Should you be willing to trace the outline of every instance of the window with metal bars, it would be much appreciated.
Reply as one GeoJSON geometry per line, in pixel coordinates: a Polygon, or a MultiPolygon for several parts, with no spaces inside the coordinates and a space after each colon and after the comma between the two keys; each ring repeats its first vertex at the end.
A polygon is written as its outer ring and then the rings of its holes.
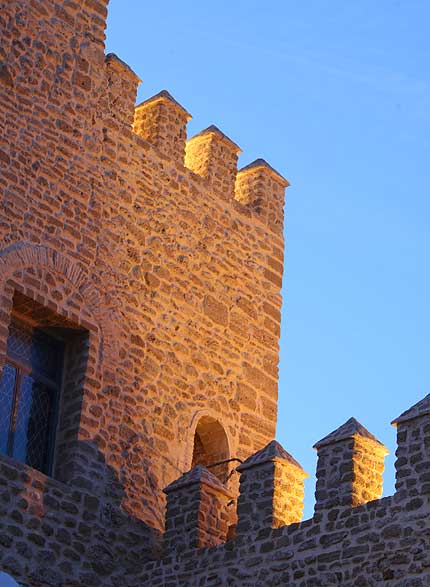
{"type": "Polygon", "coordinates": [[[7,455],[47,474],[51,474],[55,433],[61,387],[64,358],[64,342],[49,333],[49,329],[34,327],[13,317],[9,330],[7,343],[7,357],[0,382],[0,452],[7,455]]]}

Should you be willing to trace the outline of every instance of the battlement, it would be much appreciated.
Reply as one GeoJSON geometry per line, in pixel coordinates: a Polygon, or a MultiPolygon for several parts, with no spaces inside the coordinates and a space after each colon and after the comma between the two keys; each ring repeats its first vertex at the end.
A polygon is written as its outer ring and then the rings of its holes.
{"type": "MultiPolygon", "coordinates": [[[[174,512],[176,539],[175,543],[166,540],[163,559],[146,564],[142,577],[156,587],[188,585],[192,587],[204,584],[227,585],[227,580],[234,578],[236,583],[250,586],[280,584],[289,586],[304,585],[327,587],[340,584],[350,587],[361,585],[403,585],[402,580],[407,576],[414,585],[428,586],[428,572],[421,563],[428,540],[429,526],[428,519],[430,487],[429,481],[430,459],[430,395],[392,422],[398,429],[397,470],[397,489],[393,496],[381,499],[383,462],[388,450],[365,428],[354,417],[315,444],[318,455],[315,515],[311,519],[301,522],[304,471],[298,462],[274,440],[235,469],[240,475],[240,489],[237,505],[238,522],[236,530],[225,543],[209,548],[199,548],[195,542],[191,551],[186,536],[191,532],[203,532],[205,524],[214,522],[203,516],[191,518],[188,514],[190,507],[195,511],[209,499],[203,483],[190,485],[188,479],[205,479],[209,486],[215,481],[218,495],[223,494],[219,482],[200,467],[187,473],[168,488],[169,495],[176,494],[182,516],[188,523],[181,542],[178,524],[178,511],[174,512]],[[186,500],[182,492],[186,484],[188,489],[186,500]],[[192,518],[195,527],[191,528],[189,522],[192,518]]],[[[225,511],[225,504],[219,499],[215,508],[222,517],[225,511]]],[[[166,515],[169,524],[172,511],[168,506],[166,515]]]]}
{"type": "MultiPolygon", "coordinates": [[[[382,493],[382,475],[384,468],[384,459],[389,451],[371,433],[354,418],[350,418],[346,423],[316,443],[314,447],[318,453],[315,514],[314,520],[319,522],[337,519],[341,512],[371,503],[380,500],[382,493]]],[[[308,476],[297,461],[276,441],[272,441],[238,466],[236,470],[240,477],[240,487],[237,502],[237,527],[234,534],[238,537],[254,537],[272,529],[300,523],[302,518],[304,491],[304,479],[308,476]]],[[[392,422],[398,429],[397,443],[396,482],[395,503],[413,509],[413,498],[430,494],[430,451],[430,395],[423,399],[392,422]]],[[[175,521],[176,544],[172,544],[169,533],[169,553],[177,548],[181,551],[186,550],[185,544],[191,544],[185,537],[190,533],[197,534],[208,530],[206,524],[217,526],[213,518],[214,512],[224,519],[225,504],[220,498],[212,508],[212,518],[194,515],[194,525],[190,524],[190,512],[199,508],[208,509],[205,505],[215,488],[218,495],[228,496],[227,489],[208,471],[199,466],[185,474],[165,490],[174,503],[181,503],[182,533],[178,520],[178,510],[168,505],[166,515],[166,527],[172,527],[172,517],[175,521]],[[186,500],[183,495],[185,486],[187,490],[186,500]]]]}
{"type": "Polygon", "coordinates": [[[290,183],[263,159],[258,159],[239,170],[237,166],[238,157],[243,152],[238,145],[228,137],[214,124],[187,139],[187,124],[191,117],[189,113],[167,90],[163,90],[135,106],[136,93],[140,80],[122,61],[113,54],[108,54],[106,61],[108,72],[109,111],[113,119],[120,121],[126,129],[132,127],[134,133],[154,148],[166,162],[192,172],[203,179],[214,194],[226,202],[230,201],[235,208],[246,215],[262,221],[273,231],[282,233],[283,221],[284,192],[290,183]]]}

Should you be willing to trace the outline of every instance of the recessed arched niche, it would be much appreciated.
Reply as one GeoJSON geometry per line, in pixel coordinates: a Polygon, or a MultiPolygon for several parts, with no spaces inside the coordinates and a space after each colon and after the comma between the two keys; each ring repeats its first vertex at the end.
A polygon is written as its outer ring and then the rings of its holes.
{"type": "Polygon", "coordinates": [[[224,484],[227,480],[229,472],[229,463],[223,462],[231,458],[228,440],[225,430],[219,421],[209,415],[204,415],[199,420],[195,429],[194,438],[192,462],[191,466],[202,465],[206,467],[219,478],[224,484]]]}

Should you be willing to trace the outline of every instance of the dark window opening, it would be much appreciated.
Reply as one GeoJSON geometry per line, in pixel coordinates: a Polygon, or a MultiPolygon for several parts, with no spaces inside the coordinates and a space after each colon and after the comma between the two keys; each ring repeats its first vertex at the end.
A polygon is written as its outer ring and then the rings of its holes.
{"type": "Polygon", "coordinates": [[[227,436],[221,424],[216,420],[208,416],[204,416],[199,421],[195,431],[193,452],[192,467],[200,464],[206,467],[219,478],[221,482],[225,483],[229,475],[229,463],[215,464],[230,459],[230,454],[227,436]]]}
{"type": "Polygon", "coordinates": [[[52,475],[56,431],[59,417],[61,395],[63,384],[66,354],[70,342],[81,329],[71,328],[65,319],[58,316],[48,309],[17,293],[14,298],[14,307],[7,342],[7,356],[0,381],[0,452],[26,464],[48,475],[52,475]]]}

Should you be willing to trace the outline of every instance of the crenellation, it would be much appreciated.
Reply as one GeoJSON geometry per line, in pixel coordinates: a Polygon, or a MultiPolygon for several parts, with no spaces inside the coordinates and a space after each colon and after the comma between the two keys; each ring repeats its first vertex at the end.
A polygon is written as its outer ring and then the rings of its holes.
{"type": "Polygon", "coordinates": [[[140,78],[134,73],[128,65],[120,60],[115,54],[111,53],[106,56],[105,62],[106,66],[107,84],[107,104],[108,112],[112,118],[128,127],[132,126],[134,119],[135,105],[138,86],[141,82],[140,78]]]}
{"type": "Polygon", "coordinates": [[[239,170],[236,180],[235,189],[235,199],[249,209],[251,213],[264,222],[275,232],[282,233],[283,221],[284,195],[285,189],[290,185],[288,181],[276,171],[263,159],[258,159],[239,170]]]}
{"type": "Polygon", "coordinates": [[[164,539],[164,555],[169,554],[173,551],[179,552],[192,548],[204,548],[214,546],[226,542],[227,538],[229,518],[228,505],[234,497],[212,472],[201,465],[197,465],[163,490],[167,495],[166,518],[164,539]]]}
{"type": "Polygon", "coordinates": [[[391,424],[397,428],[396,473],[396,488],[397,496],[404,500],[430,493],[430,395],[428,395],[394,420],[391,424]]]}
{"type": "Polygon", "coordinates": [[[211,126],[189,139],[186,144],[185,166],[192,171],[206,180],[214,192],[223,199],[228,201],[234,199],[234,188],[237,172],[237,164],[238,156],[241,152],[240,148],[214,125],[211,126]]]}
{"type": "MultiPolygon", "coordinates": [[[[369,495],[358,493],[361,503],[354,502],[351,487],[348,492],[349,498],[341,505],[338,500],[325,509],[318,509],[311,519],[300,522],[301,510],[288,519],[285,513],[295,514],[289,499],[292,495],[301,501],[304,473],[301,467],[275,440],[250,457],[237,468],[242,477],[238,505],[239,520],[236,534],[232,539],[213,548],[199,548],[194,544],[187,549],[171,552],[171,556],[160,559],[158,563],[145,565],[140,579],[160,587],[180,587],[184,584],[190,587],[199,587],[207,584],[210,569],[210,584],[227,585],[229,580],[252,587],[282,583],[288,587],[297,587],[297,582],[307,586],[330,587],[340,584],[350,587],[365,585],[383,586],[394,580],[399,580],[392,585],[403,585],[405,577],[418,587],[428,587],[429,574],[426,570],[430,564],[429,547],[429,525],[426,517],[429,505],[428,495],[419,486],[417,493],[393,496],[366,501],[372,492],[379,490],[373,476],[375,471],[379,473],[386,450],[356,419],[350,419],[347,423],[317,443],[318,451],[331,450],[332,456],[329,462],[342,464],[343,460],[338,456],[346,449],[352,452],[359,475],[351,478],[362,486],[367,474],[369,495]],[[292,475],[287,475],[287,484],[278,483],[283,476],[276,475],[275,465],[293,467],[298,486],[291,485],[292,475]],[[289,503],[288,509],[277,506],[289,503]]],[[[428,397],[399,418],[404,421],[394,423],[407,425],[427,417],[428,397]]],[[[414,442],[423,438],[414,426],[414,442]]],[[[420,458],[413,458],[416,463],[422,462],[420,458]]],[[[335,471],[334,484],[338,477],[335,471]]]]}
{"type": "Polygon", "coordinates": [[[384,459],[388,452],[384,445],[380,442],[354,418],[350,418],[346,423],[318,442],[314,446],[318,453],[316,496],[315,512],[346,506],[353,507],[381,498],[382,493],[384,459]]]}
{"type": "Polygon", "coordinates": [[[147,140],[159,150],[165,156],[180,166],[184,166],[185,152],[185,147],[187,135],[186,127],[191,115],[165,90],[164,90],[155,95],[136,106],[135,110],[133,130],[139,136],[147,140]]]}
{"type": "Polygon", "coordinates": [[[304,479],[308,476],[294,458],[285,451],[280,444],[272,440],[268,445],[250,457],[236,469],[240,474],[240,485],[237,509],[238,514],[237,535],[244,535],[260,531],[266,528],[275,528],[301,521],[303,510],[304,488],[304,479]]]}

